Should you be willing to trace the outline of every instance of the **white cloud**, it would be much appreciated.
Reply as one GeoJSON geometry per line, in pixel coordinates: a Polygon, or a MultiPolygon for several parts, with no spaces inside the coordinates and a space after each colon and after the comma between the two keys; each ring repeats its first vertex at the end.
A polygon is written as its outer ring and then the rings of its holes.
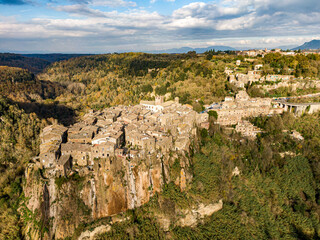
{"type": "Polygon", "coordinates": [[[269,46],[299,44],[308,39],[312,39],[314,33],[320,29],[320,12],[316,10],[320,8],[320,1],[306,0],[304,4],[297,0],[223,0],[209,3],[201,2],[194,2],[175,10],[172,14],[165,16],[158,13],[137,9],[134,1],[114,0],[94,0],[86,2],[79,0],[77,4],[69,5],[48,5],[52,9],[68,13],[69,17],[65,19],[35,18],[29,21],[19,21],[13,18],[0,17],[0,45],[6,39],[37,41],[37,38],[48,42],[54,39],[63,39],[67,42],[73,42],[69,39],[78,39],[85,47],[85,42],[92,47],[91,42],[96,41],[96,47],[106,44],[116,47],[133,46],[140,49],[156,46],[187,44],[188,46],[206,44],[211,45],[256,46],[264,45],[269,46]],[[99,11],[96,5],[107,5],[113,7],[133,7],[126,11],[99,11]],[[314,5],[314,11],[308,11],[311,1],[314,5]],[[214,41],[221,44],[208,44],[214,41]],[[293,3],[299,7],[289,5],[293,3]]]}
{"type": "Polygon", "coordinates": [[[93,0],[88,3],[90,3],[94,6],[102,6],[119,7],[135,7],[137,6],[136,2],[131,1],[117,0],[93,0]]]}
{"type": "Polygon", "coordinates": [[[52,8],[58,11],[68,12],[69,13],[80,16],[97,17],[106,17],[105,13],[101,11],[89,8],[88,6],[80,4],[77,4],[73,5],[65,5],[61,6],[53,7],[52,8]]]}

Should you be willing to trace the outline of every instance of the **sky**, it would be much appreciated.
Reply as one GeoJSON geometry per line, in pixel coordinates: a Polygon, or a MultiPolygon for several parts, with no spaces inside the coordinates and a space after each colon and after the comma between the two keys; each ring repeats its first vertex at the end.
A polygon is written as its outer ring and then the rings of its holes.
{"type": "Polygon", "coordinates": [[[101,53],[132,51],[148,51],[184,47],[205,47],[217,45],[224,45],[242,49],[249,48],[272,48],[280,46],[297,46],[313,39],[320,39],[320,0],[217,0],[213,1],[173,0],[0,0],[0,52],[33,53],[101,53]]]}

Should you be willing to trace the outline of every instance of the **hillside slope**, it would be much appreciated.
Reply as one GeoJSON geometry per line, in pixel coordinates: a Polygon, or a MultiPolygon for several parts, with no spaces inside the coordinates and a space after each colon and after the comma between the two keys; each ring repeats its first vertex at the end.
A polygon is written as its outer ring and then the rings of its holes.
{"type": "Polygon", "coordinates": [[[175,55],[163,54],[157,55],[138,53],[127,53],[123,54],[114,54],[83,57],[55,63],[47,69],[45,73],[39,75],[39,79],[58,82],[67,86],[67,88],[77,90],[76,100],[71,102],[69,96],[65,95],[58,98],[59,101],[67,103],[78,109],[85,109],[86,107],[97,109],[122,104],[126,105],[139,103],[141,99],[152,99],[155,94],[163,95],[168,94],[168,98],[179,97],[181,102],[193,104],[197,99],[210,103],[214,100],[220,99],[228,92],[225,88],[226,78],[224,71],[225,64],[218,55],[215,61],[209,61],[202,57],[191,54],[181,54],[175,55]]]}
{"type": "Polygon", "coordinates": [[[0,53],[0,66],[18,67],[20,68],[27,69],[32,72],[34,73],[38,73],[40,72],[48,66],[51,63],[47,61],[42,59],[31,57],[26,57],[18,54],[6,53],[0,53]]]}
{"type": "Polygon", "coordinates": [[[320,40],[313,40],[309,42],[305,42],[303,45],[293,48],[292,50],[300,50],[298,49],[303,50],[316,49],[320,49],[320,40]]]}

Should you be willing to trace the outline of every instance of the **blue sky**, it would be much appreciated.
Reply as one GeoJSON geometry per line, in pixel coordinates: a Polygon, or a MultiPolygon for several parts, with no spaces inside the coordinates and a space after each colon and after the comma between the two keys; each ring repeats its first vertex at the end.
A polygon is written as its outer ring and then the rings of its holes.
{"type": "Polygon", "coordinates": [[[0,0],[0,52],[47,52],[102,53],[120,51],[134,51],[155,50],[182,47],[203,47],[215,45],[226,45],[239,48],[255,48],[298,45],[313,39],[320,39],[320,0],[223,0],[209,1],[179,0],[0,0]]]}

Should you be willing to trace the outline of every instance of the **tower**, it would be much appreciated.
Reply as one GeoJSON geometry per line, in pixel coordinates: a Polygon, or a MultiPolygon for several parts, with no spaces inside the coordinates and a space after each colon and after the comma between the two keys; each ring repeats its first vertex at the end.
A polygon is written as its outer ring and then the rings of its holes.
{"type": "Polygon", "coordinates": [[[164,96],[156,96],[155,99],[155,105],[161,105],[164,101],[164,96]]]}

